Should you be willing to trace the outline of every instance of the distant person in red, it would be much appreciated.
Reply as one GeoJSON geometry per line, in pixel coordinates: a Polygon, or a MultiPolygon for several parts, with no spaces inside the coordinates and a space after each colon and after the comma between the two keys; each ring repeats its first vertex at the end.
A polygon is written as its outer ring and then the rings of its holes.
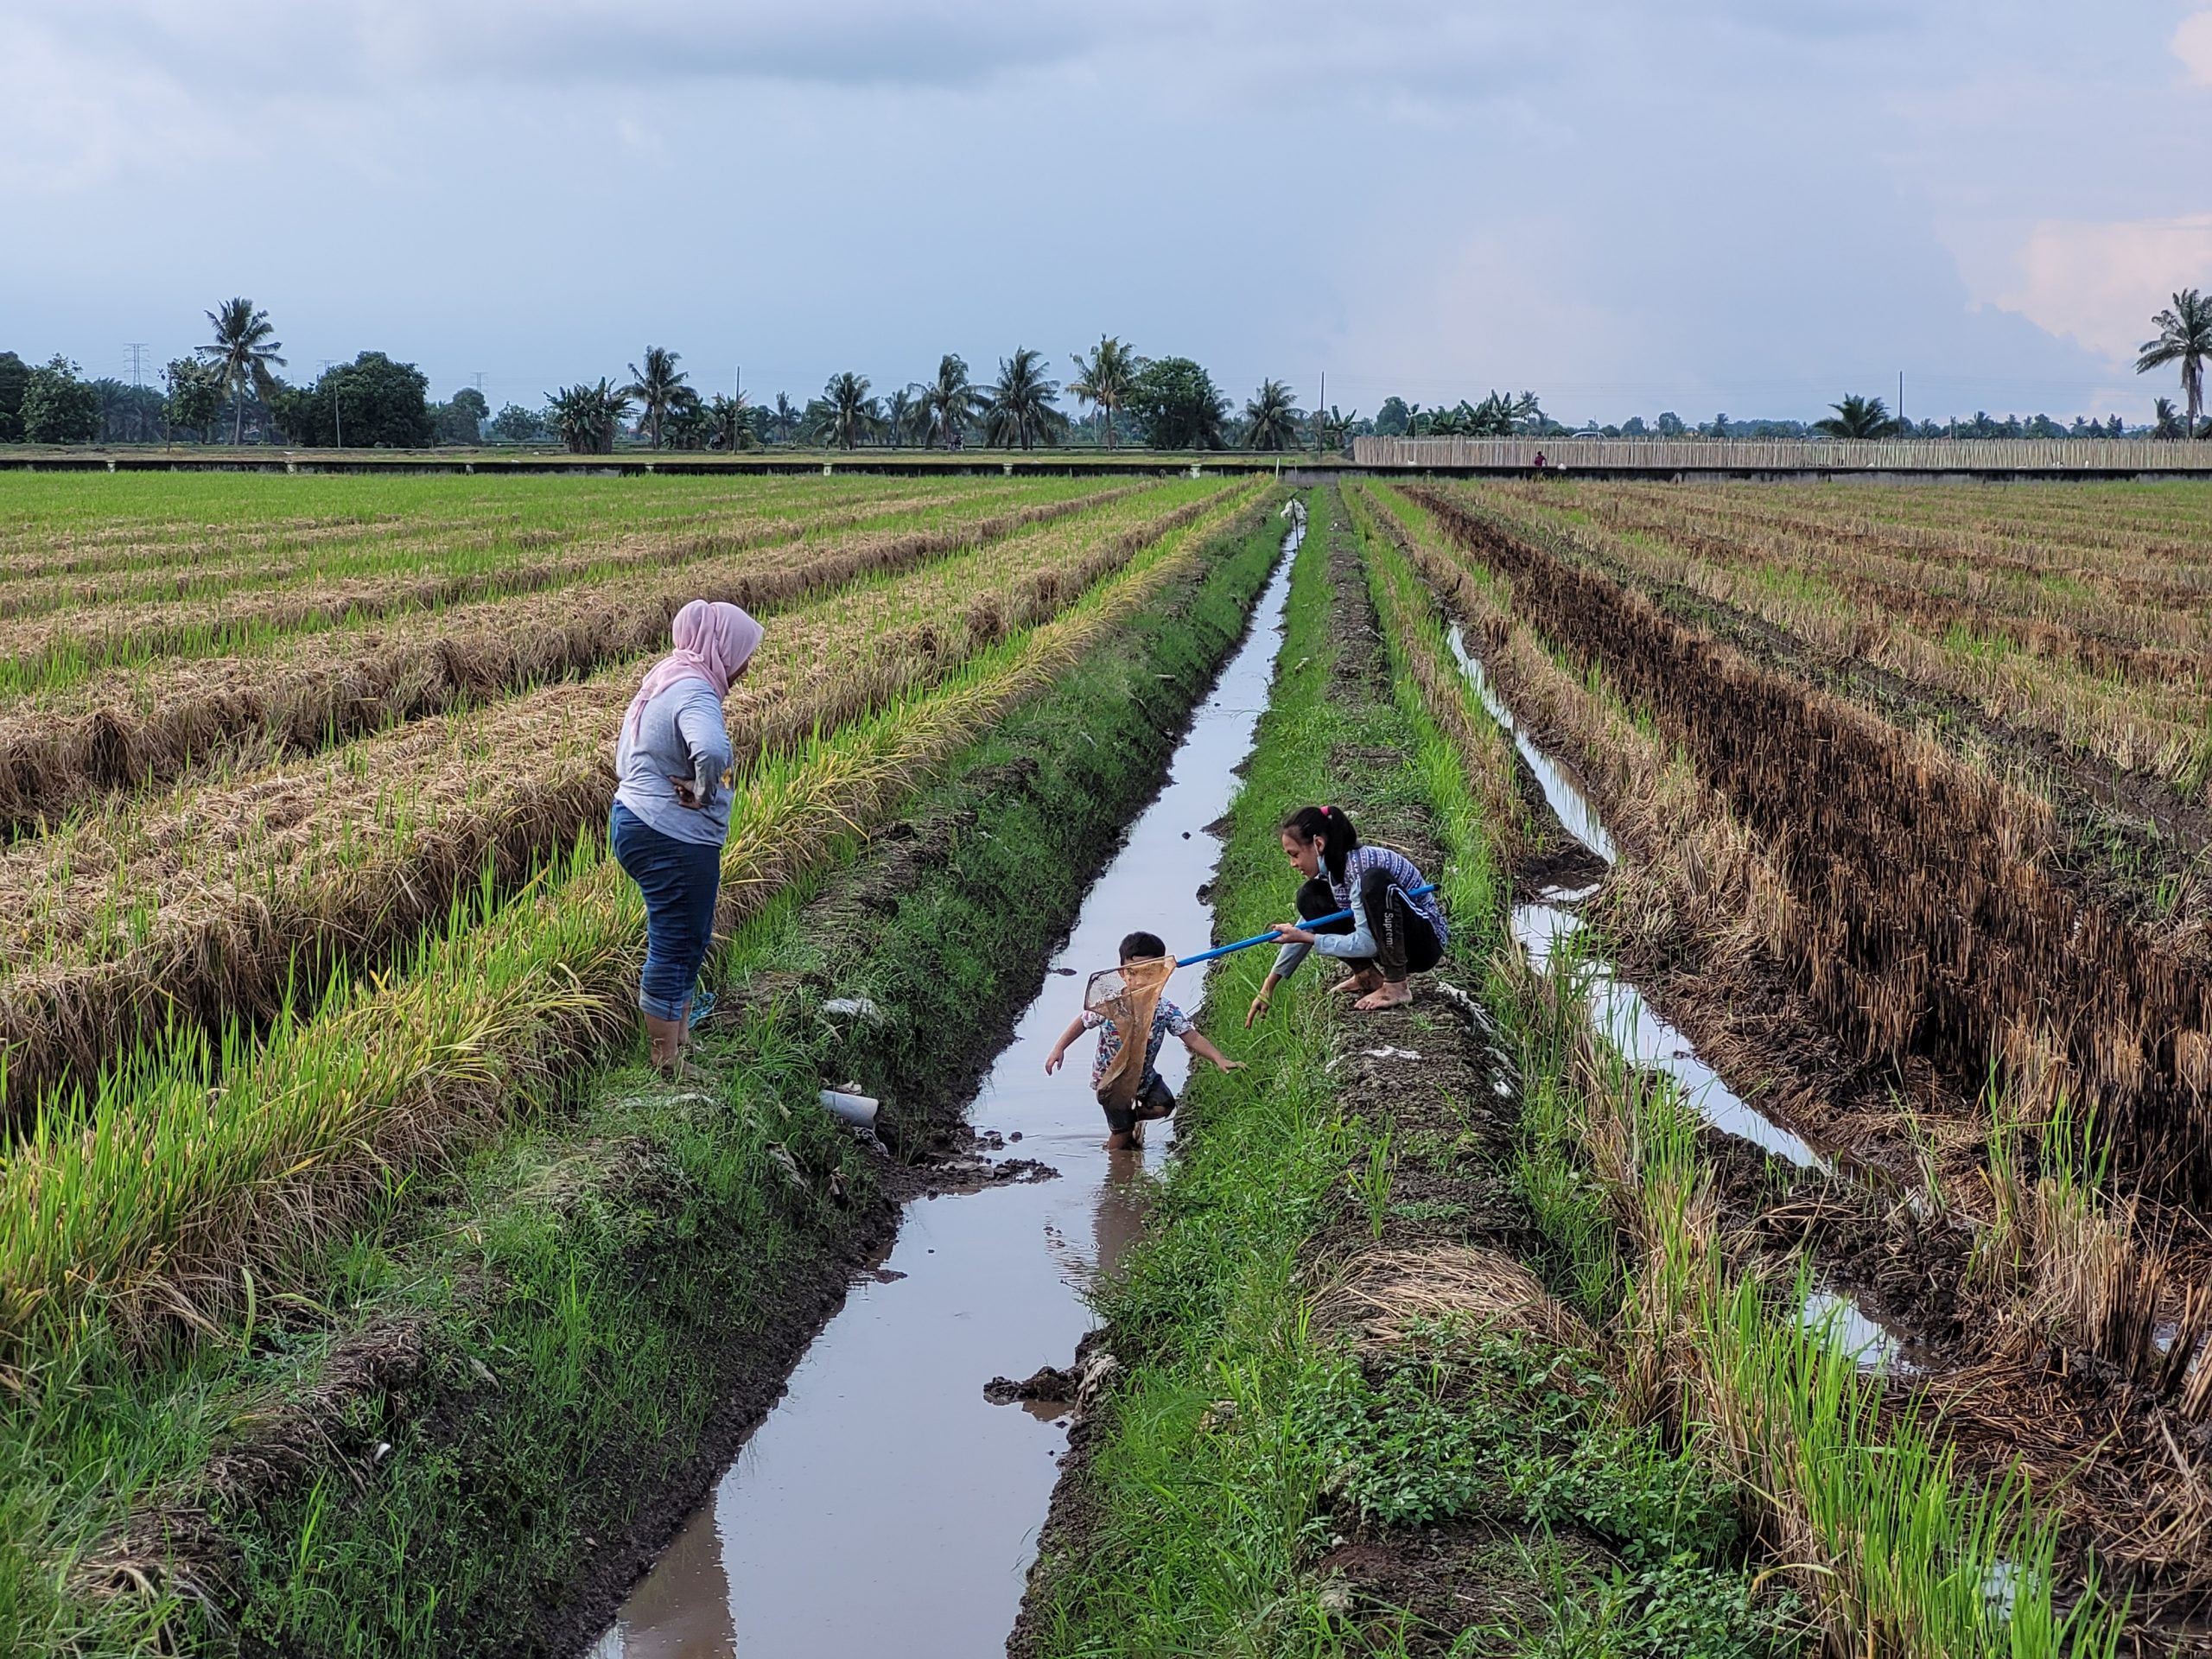
{"type": "Polygon", "coordinates": [[[1533,465],[1535,469],[1544,469],[1548,465],[1547,458],[1544,453],[1539,449],[1534,459],[1533,465]]]}

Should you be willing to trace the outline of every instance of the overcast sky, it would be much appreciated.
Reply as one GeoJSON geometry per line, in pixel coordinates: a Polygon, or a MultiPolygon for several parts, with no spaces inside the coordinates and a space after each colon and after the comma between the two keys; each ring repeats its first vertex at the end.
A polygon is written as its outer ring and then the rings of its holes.
{"type": "Polygon", "coordinates": [[[2174,385],[2132,374],[2132,351],[2172,289],[2212,285],[2212,7],[2203,0],[0,0],[8,110],[0,130],[0,346],[128,376],[125,341],[149,341],[156,365],[204,337],[203,310],[237,293],[269,308],[296,378],[367,347],[420,363],[440,396],[480,374],[493,406],[625,369],[649,342],[675,348],[701,386],[805,396],[848,367],[887,391],[959,351],[982,373],[1018,344],[1066,357],[1110,331],[1148,354],[1195,355],[1241,400],[1264,375],[1369,414],[1392,391],[1427,403],[1529,388],[1560,417],[1808,416],[1847,389],[1893,396],[1902,370],[1910,415],[2147,412],[2174,385]]]}

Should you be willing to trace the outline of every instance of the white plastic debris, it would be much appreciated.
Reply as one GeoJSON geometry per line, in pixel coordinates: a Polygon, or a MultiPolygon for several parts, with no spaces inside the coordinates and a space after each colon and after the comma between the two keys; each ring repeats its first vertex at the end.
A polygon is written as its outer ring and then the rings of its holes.
{"type": "Polygon", "coordinates": [[[822,1090],[819,1094],[820,1101],[824,1109],[843,1122],[862,1128],[873,1128],[880,1104],[876,1099],[861,1094],[839,1090],[822,1090]]]}

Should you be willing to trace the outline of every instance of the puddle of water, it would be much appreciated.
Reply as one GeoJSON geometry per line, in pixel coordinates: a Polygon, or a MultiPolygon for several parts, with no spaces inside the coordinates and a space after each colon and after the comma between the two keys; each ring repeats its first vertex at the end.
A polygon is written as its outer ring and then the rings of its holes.
{"type": "Polygon", "coordinates": [[[1808,1294],[1801,1315],[1804,1329],[1821,1332],[1828,1344],[1853,1360],[1861,1368],[1887,1373],[1908,1373],[1918,1369],[1904,1357],[1903,1339],[1868,1314],[1850,1298],[1816,1289],[1808,1294]]]}
{"type": "MultiPolygon", "coordinates": [[[[874,1659],[886,1653],[982,1655],[1001,1650],[1011,1630],[1065,1444],[1063,1407],[993,1407],[982,1392],[994,1374],[1024,1378],[1045,1363],[1064,1364],[1093,1321],[1084,1292],[1143,1231],[1148,1188],[1143,1170],[1165,1157],[1165,1122],[1143,1152],[1107,1154],[1084,1043],[1056,1078],[1041,1073],[1050,1044],[1078,1008],[1080,975],[1114,963],[1120,937],[1140,925],[1193,951],[1211,937],[1211,911],[1195,896],[1217,865],[1220,846],[1203,828],[1225,812],[1269,690],[1300,519],[1285,539],[1285,557],[1260,600],[1251,632],[1197,715],[1168,783],[1087,899],[1076,927],[971,1110],[976,1126],[1024,1135],[1018,1151],[1057,1167],[1062,1178],[910,1205],[892,1255],[815,1340],[777,1406],[593,1649],[590,1659],[874,1659]]],[[[1173,1041],[1162,1047],[1159,1068],[1179,1089],[1189,1055],[1173,1041]]],[[[1180,976],[1168,995],[1193,1009],[1201,992],[1197,974],[1180,976]]]]}
{"type": "MultiPolygon", "coordinates": [[[[1584,963],[1592,1020],[1625,1057],[1642,1067],[1663,1071],[1676,1081],[1691,1107],[1713,1126],[1802,1167],[1834,1174],[1831,1161],[1808,1141],[1764,1116],[1736,1095],[1696,1054],[1688,1039],[1653,1009],[1636,988],[1618,979],[1604,960],[1592,958],[1584,963]]],[[[1535,968],[1546,969],[1562,943],[1580,930],[1580,917],[1565,903],[1540,900],[1516,906],[1510,919],[1512,932],[1535,968]]]]}
{"type": "Polygon", "coordinates": [[[1448,632],[1449,645],[1461,669],[1492,718],[1512,737],[1525,763],[1529,766],[1546,798],[1568,833],[1610,865],[1618,862],[1617,847],[1604,827],[1593,805],[1551,757],[1535,743],[1491,684],[1482,663],[1467,650],[1462,628],[1454,622],[1448,632]]]}

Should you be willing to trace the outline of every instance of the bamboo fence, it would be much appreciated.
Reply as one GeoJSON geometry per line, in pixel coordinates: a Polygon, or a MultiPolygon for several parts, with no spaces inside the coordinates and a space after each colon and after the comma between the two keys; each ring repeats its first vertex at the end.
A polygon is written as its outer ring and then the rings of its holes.
{"type": "Polygon", "coordinates": [[[1361,467],[1433,468],[1532,468],[1540,452],[1549,467],[1568,471],[1619,469],[1659,472],[2051,472],[2212,474],[2212,442],[2140,439],[1900,439],[1897,440],[1490,438],[1361,436],[1352,440],[1352,461],[1361,467]]]}

